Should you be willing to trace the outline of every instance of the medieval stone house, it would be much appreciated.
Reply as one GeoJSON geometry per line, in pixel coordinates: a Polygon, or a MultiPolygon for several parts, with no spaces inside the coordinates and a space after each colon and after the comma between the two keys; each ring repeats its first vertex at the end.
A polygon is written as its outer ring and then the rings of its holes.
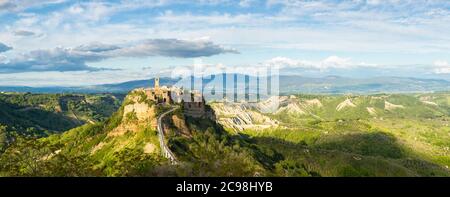
{"type": "Polygon", "coordinates": [[[160,85],[159,77],[156,77],[154,83],[154,88],[145,89],[145,93],[148,98],[154,101],[159,104],[168,104],[181,103],[184,114],[188,116],[199,118],[204,117],[208,117],[206,103],[203,97],[200,93],[194,91],[190,91],[186,93],[182,88],[161,86],[160,85]]]}
{"type": "Polygon", "coordinates": [[[161,87],[160,88],[159,82],[159,78],[155,78],[154,88],[144,90],[147,97],[148,98],[158,103],[171,104],[173,103],[173,101],[171,97],[171,90],[165,86],[161,87]]]}

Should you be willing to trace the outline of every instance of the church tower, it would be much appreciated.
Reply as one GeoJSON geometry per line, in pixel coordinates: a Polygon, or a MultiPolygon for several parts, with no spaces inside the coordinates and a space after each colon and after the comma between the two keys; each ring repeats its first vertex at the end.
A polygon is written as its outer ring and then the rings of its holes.
{"type": "Polygon", "coordinates": [[[158,89],[159,89],[159,77],[156,77],[154,80],[154,86],[155,90],[158,89]]]}

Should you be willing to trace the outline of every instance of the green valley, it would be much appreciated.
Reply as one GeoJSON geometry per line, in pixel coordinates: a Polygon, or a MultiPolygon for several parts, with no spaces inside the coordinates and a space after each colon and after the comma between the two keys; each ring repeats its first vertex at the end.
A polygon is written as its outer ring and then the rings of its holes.
{"type": "MultiPolygon", "coordinates": [[[[186,113],[187,107],[182,103],[162,104],[153,101],[144,90],[137,89],[130,92],[116,111],[115,105],[85,107],[82,103],[61,104],[62,97],[52,97],[44,102],[32,99],[35,103],[21,97],[13,99],[2,96],[2,101],[13,107],[39,106],[42,111],[55,113],[55,109],[60,109],[69,123],[74,117],[69,113],[76,113],[81,123],[71,122],[74,126],[68,125],[61,120],[61,124],[67,126],[68,131],[50,132],[42,136],[23,135],[14,137],[9,147],[4,150],[0,158],[0,176],[450,176],[450,93],[437,93],[385,94],[367,95],[312,95],[298,94],[275,97],[281,103],[274,113],[262,113],[274,98],[256,103],[229,103],[211,102],[206,107],[207,112],[213,113],[212,117],[192,117],[186,113]],[[179,162],[175,165],[162,155],[157,128],[157,118],[174,106],[180,107],[162,119],[166,143],[179,162]],[[109,113],[113,114],[109,118],[105,118],[109,113]]],[[[114,98],[110,95],[89,95],[85,100],[103,101],[114,98]]],[[[28,121],[18,122],[16,128],[28,128],[28,121]]],[[[2,119],[1,123],[9,126],[7,119],[2,119]]],[[[39,118],[53,118],[42,114],[39,118]]],[[[97,105],[107,105],[101,102],[97,105]]]]}
{"type": "Polygon", "coordinates": [[[119,108],[123,95],[119,94],[112,95],[112,94],[46,94],[16,93],[0,93],[0,135],[4,136],[2,139],[2,144],[8,143],[8,139],[12,139],[11,135],[30,136],[36,136],[40,137],[47,136],[54,133],[59,133],[82,125],[86,123],[93,123],[105,120],[114,112],[119,108]]]}

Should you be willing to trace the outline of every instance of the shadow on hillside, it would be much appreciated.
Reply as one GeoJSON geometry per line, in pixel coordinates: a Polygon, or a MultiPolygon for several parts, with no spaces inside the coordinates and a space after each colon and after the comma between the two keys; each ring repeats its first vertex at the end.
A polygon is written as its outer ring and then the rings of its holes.
{"type": "Polygon", "coordinates": [[[236,157],[240,160],[250,156],[263,166],[269,176],[450,176],[449,171],[409,151],[393,135],[382,132],[353,133],[338,135],[326,135],[319,138],[309,144],[305,142],[296,143],[273,137],[257,137],[244,134],[232,134],[228,132],[219,124],[209,119],[185,117],[189,128],[196,131],[193,139],[179,138],[173,138],[168,141],[172,150],[182,158],[193,163],[202,162],[200,172],[207,170],[206,166],[234,166],[237,161],[236,157]],[[235,156],[241,154],[242,158],[235,156]],[[250,154],[242,154],[246,152],[250,154]]]}
{"type": "MultiPolygon", "coordinates": [[[[244,134],[244,138],[248,138],[250,141],[258,146],[260,150],[270,149],[283,156],[271,163],[280,163],[284,165],[289,165],[283,170],[288,171],[300,166],[307,171],[316,173],[321,176],[450,176],[450,172],[446,169],[414,153],[407,152],[405,147],[399,143],[395,137],[389,134],[381,132],[375,132],[373,133],[357,133],[323,138],[318,140],[313,144],[307,144],[303,142],[297,143],[290,142],[282,139],[270,137],[250,137],[244,134]]],[[[286,174],[289,176],[297,176],[297,174],[286,174]]]]}
{"type": "Polygon", "coordinates": [[[320,149],[333,150],[339,150],[339,151],[357,154],[368,156],[380,156],[386,158],[394,158],[396,159],[405,157],[406,155],[404,148],[398,143],[396,138],[393,135],[381,132],[376,132],[372,133],[361,133],[349,134],[330,138],[321,140],[313,146],[320,149]]]}
{"type": "Polygon", "coordinates": [[[24,107],[14,104],[0,101],[0,123],[3,124],[13,126],[18,130],[24,131],[28,128],[34,128],[38,130],[63,131],[65,131],[75,127],[80,126],[77,120],[73,118],[65,116],[65,115],[43,110],[38,108],[30,107],[24,107]]]}

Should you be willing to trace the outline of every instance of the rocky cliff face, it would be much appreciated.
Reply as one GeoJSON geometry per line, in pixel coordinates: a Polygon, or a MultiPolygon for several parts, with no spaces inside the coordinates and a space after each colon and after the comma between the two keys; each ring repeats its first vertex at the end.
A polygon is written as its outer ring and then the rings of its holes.
{"type": "Polygon", "coordinates": [[[109,131],[108,136],[120,136],[128,132],[137,132],[141,128],[145,127],[156,128],[156,112],[155,105],[151,104],[147,99],[143,90],[139,89],[135,90],[125,98],[125,101],[123,107],[122,120],[120,124],[110,132],[109,131]]]}
{"type": "Polygon", "coordinates": [[[310,110],[314,108],[320,108],[323,106],[319,99],[301,100],[294,96],[274,96],[266,100],[256,103],[214,103],[210,105],[215,112],[218,123],[227,128],[230,128],[236,131],[241,131],[247,129],[258,130],[270,128],[275,128],[280,126],[280,121],[270,117],[272,115],[280,115],[284,114],[293,115],[310,115],[310,110]]]}
{"type": "Polygon", "coordinates": [[[215,103],[211,105],[216,115],[218,123],[222,125],[227,128],[230,128],[236,131],[241,131],[245,129],[263,129],[273,127],[278,127],[278,122],[263,114],[256,109],[249,106],[245,104],[235,104],[215,103]]]}
{"type": "Polygon", "coordinates": [[[142,90],[138,89],[127,95],[121,108],[115,115],[117,119],[117,123],[106,132],[106,136],[95,145],[91,150],[90,154],[95,156],[95,155],[107,153],[107,155],[127,149],[137,149],[141,151],[145,154],[155,154],[155,157],[159,152],[159,148],[155,130],[157,122],[156,123],[157,112],[156,105],[147,98],[142,90]]]}

